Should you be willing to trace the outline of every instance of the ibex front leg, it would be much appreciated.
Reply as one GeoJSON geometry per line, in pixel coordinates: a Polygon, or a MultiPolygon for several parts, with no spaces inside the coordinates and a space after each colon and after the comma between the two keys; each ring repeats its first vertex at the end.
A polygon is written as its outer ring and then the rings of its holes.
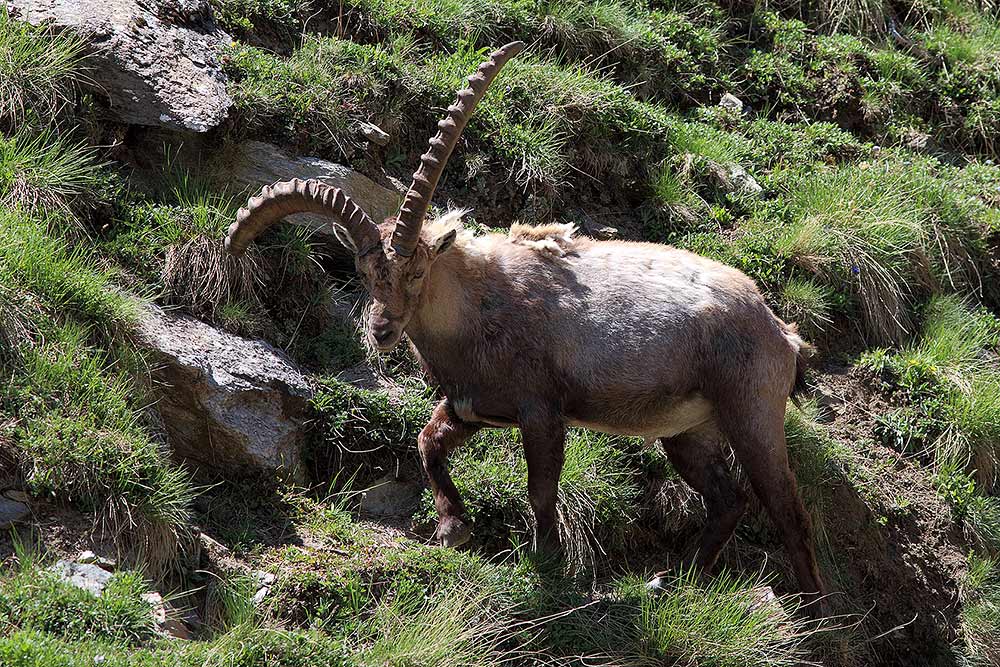
{"type": "Polygon", "coordinates": [[[456,547],[468,541],[472,532],[463,520],[464,506],[447,469],[447,457],[451,452],[479,430],[482,426],[461,421],[455,414],[446,398],[438,404],[432,414],[431,419],[418,436],[418,446],[425,472],[429,479],[439,519],[436,535],[444,546],[456,547]]]}
{"type": "Polygon", "coordinates": [[[564,460],[564,450],[566,430],[564,422],[556,414],[533,410],[522,413],[519,423],[522,433],[528,476],[528,494],[535,518],[535,549],[558,552],[559,546],[558,521],[557,514],[558,484],[564,460]]]}

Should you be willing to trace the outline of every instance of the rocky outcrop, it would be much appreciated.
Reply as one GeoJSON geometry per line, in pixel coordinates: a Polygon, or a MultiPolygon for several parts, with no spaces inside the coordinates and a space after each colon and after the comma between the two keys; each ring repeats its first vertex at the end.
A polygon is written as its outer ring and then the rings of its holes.
{"type": "MultiPolygon", "coordinates": [[[[307,179],[317,179],[343,190],[377,222],[396,214],[402,199],[401,195],[376,183],[367,177],[347,167],[315,157],[300,157],[294,156],[271,144],[257,141],[248,141],[228,148],[220,165],[227,177],[227,184],[234,189],[244,189],[249,196],[255,195],[261,187],[280,181],[294,178],[307,179]]],[[[340,245],[333,234],[328,219],[312,214],[298,214],[289,217],[287,221],[308,227],[318,237],[339,249],[340,245]]]]}
{"type": "Polygon", "coordinates": [[[301,448],[304,442],[308,405],[313,390],[306,376],[282,353],[264,342],[245,339],[219,330],[189,316],[166,312],[154,306],[144,306],[138,328],[138,339],[153,352],[158,363],[153,372],[158,398],[157,405],[172,447],[178,457],[212,467],[227,468],[247,466],[269,470],[283,469],[297,476],[301,474],[301,448]]]}
{"type": "Polygon", "coordinates": [[[110,100],[111,113],[125,123],[204,132],[216,126],[227,116],[231,103],[220,64],[220,51],[231,39],[214,25],[206,0],[3,0],[13,15],[34,24],[48,24],[59,30],[68,30],[80,36],[87,45],[86,75],[82,82],[110,100]]]}

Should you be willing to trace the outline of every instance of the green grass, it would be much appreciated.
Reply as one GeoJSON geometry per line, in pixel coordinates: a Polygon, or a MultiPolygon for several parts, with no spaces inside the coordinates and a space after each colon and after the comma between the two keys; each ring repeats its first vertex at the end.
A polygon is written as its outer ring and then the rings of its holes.
{"type": "MultiPolygon", "coordinates": [[[[241,46],[232,54],[233,98],[247,128],[305,145],[309,149],[349,155],[359,140],[352,127],[361,120],[379,123],[393,138],[397,150],[423,149],[440,108],[450,103],[456,90],[482,59],[485,52],[466,47],[450,54],[422,52],[410,38],[397,38],[388,43],[367,46],[336,39],[311,39],[286,60],[241,46]]],[[[650,156],[663,146],[661,134],[666,125],[663,111],[637,102],[631,93],[599,73],[579,65],[563,65],[526,53],[507,66],[489,92],[465,132],[470,146],[458,156],[450,173],[461,174],[465,159],[471,159],[480,172],[508,175],[521,188],[563,188],[577,171],[599,178],[642,173],[642,165],[623,157],[623,152],[650,156]]]]}
{"type": "Polygon", "coordinates": [[[84,254],[67,250],[64,240],[46,235],[49,225],[14,212],[0,216],[0,275],[5,283],[23,291],[28,322],[5,333],[16,372],[9,377],[0,396],[4,411],[14,419],[5,423],[2,441],[7,459],[15,461],[34,492],[91,507],[110,530],[127,532],[133,539],[131,556],[147,558],[155,573],[176,557],[177,540],[187,534],[191,491],[186,475],[171,464],[141,411],[145,393],[140,383],[142,363],[126,342],[134,316],[135,303],[111,287],[109,275],[95,268],[84,254]]]}
{"type": "Polygon", "coordinates": [[[45,306],[62,315],[76,316],[97,326],[107,333],[126,327],[134,317],[134,304],[122,294],[111,289],[111,275],[94,267],[93,256],[82,250],[71,250],[64,240],[49,235],[48,230],[53,225],[44,218],[38,219],[15,210],[0,213],[0,274],[3,284],[30,291],[42,300],[45,306]]]}
{"type": "Polygon", "coordinates": [[[781,665],[798,665],[802,654],[802,642],[808,634],[803,624],[785,606],[790,602],[762,597],[764,583],[760,581],[743,581],[723,572],[707,583],[700,583],[693,574],[680,574],[661,597],[641,597],[638,625],[644,643],[641,658],[686,661],[724,666],[781,665]]]}
{"type": "Polygon", "coordinates": [[[1000,565],[995,559],[969,554],[969,570],[963,583],[962,596],[963,605],[961,615],[966,653],[974,664],[994,664],[1000,657],[1000,565]]]}
{"type": "MultiPolygon", "coordinates": [[[[767,597],[767,582],[758,577],[741,578],[723,571],[705,582],[692,572],[681,572],[670,578],[663,593],[654,597],[644,591],[642,581],[632,575],[613,582],[611,594],[588,604],[577,598],[579,606],[571,613],[551,621],[541,640],[550,642],[555,654],[586,656],[597,663],[637,667],[646,665],[685,664],[732,666],[800,664],[805,652],[804,642],[814,632],[795,615],[797,605],[793,600],[767,597]]],[[[556,592],[557,582],[543,582],[549,592],[556,592]]]]}
{"type": "Polygon", "coordinates": [[[191,488],[188,476],[173,464],[138,409],[144,392],[135,382],[135,369],[121,368],[121,361],[88,343],[84,327],[65,325],[47,328],[41,341],[24,351],[14,379],[3,389],[3,407],[18,420],[5,428],[5,453],[15,462],[34,493],[76,503],[91,509],[111,536],[132,536],[123,546],[128,557],[145,559],[154,575],[171,566],[177,555],[178,544],[189,532],[191,488]]]}
{"type": "Polygon", "coordinates": [[[141,643],[151,638],[154,633],[151,605],[140,597],[148,588],[139,573],[127,572],[117,573],[99,597],[63,581],[55,573],[36,567],[27,568],[0,583],[0,625],[6,626],[7,630],[42,632],[52,636],[74,640],[97,639],[127,646],[141,643]]]}
{"type": "MultiPolygon", "coordinates": [[[[777,252],[833,288],[843,290],[845,285],[858,301],[868,334],[878,343],[899,343],[915,332],[913,313],[922,293],[946,288],[973,291],[978,287],[976,256],[980,239],[976,232],[976,213],[965,208],[944,182],[935,178],[926,163],[911,164],[890,160],[823,171],[790,179],[785,207],[788,222],[779,232],[774,244],[777,252]]],[[[767,224],[767,207],[760,223],[767,224]]]]}
{"type": "Polygon", "coordinates": [[[914,452],[934,462],[935,468],[934,482],[939,494],[947,500],[973,541],[993,548],[1000,543],[1000,505],[991,494],[996,487],[1000,470],[1000,454],[996,447],[1000,430],[1000,374],[994,357],[1000,334],[1000,324],[993,315],[983,310],[971,308],[956,297],[938,297],[927,306],[921,339],[897,352],[876,351],[863,356],[861,364],[879,373],[900,394],[904,406],[880,418],[876,432],[890,446],[914,452]]]}
{"type": "Polygon", "coordinates": [[[935,445],[938,457],[945,461],[953,461],[974,471],[978,481],[988,489],[995,487],[1000,469],[1000,451],[995,446],[1000,436],[1000,369],[988,356],[995,351],[1000,340],[1000,324],[994,316],[984,311],[971,309],[955,298],[946,297],[933,300],[928,308],[921,338],[919,342],[903,350],[894,366],[904,387],[924,402],[926,411],[944,423],[935,445]]]}
{"type": "Polygon", "coordinates": [[[150,604],[140,596],[149,589],[138,572],[122,571],[115,573],[99,596],[72,585],[44,563],[33,547],[14,540],[16,563],[0,568],[0,627],[5,633],[13,631],[34,631],[65,639],[97,639],[123,646],[139,645],[153,637],[155,630],[150,604]]]}
{"type": "Polygon", "coordinates": [[[809,280],[791,279],[785,283],[781,296],[780,311],[781,315],[786,321],[797,323],[802,333],[807,336],[817,334],[832,323],[831,315],[833,298],[832,291],[828,286],[821,285],[809,280]]]}
{"type": "Polygon", "coordinates": [[[510,609],[497,609],[490,590],[477,590],[476,586],[460,583],[425,600],[415,596],[396,600],[394,604],[379,606],[368,623],[358,631],[360,645],[352,658],[357,664],[367,667],[426,665],[430,667],[448,667],[460,665],[481,665],[485,667],[500,667],[519,657],[514,638],[520,628],[513,621],[510,609]]]}
{"type": "Polygon", "coordinates": [[[34,26],[11,17],[9,10],[5,7],[0,10],[0,121],[15,127],[22,123],[41,125],[49,124],[70,101],[74,86],[83,73],[84,59],[84,41],[70,32],[57,32],[51,28],[34,26]]]}
{"type": "MultiPolygon", "coordinates": [[[[637,517],[640,491],[637,485],[638,467],[628,444],[621,439],[574,428],[568,435],[559,490],[559,532],[567,561],[573,568],[593,568],[604,553],[622,549],[627,540],[629,524],[637,517]]],[[[490,431],[479,435],[456,452],[448,462],[451,473],[473,525],[474,538],[482,544],[502,548],[512,540],[521,541],[531,534],[534,521],[527,494],[527,474],[518,431],[490,431]]],[[[437,521],[430,494],[426,492],[416,521],[429,524],[437,521]]]]}
{"type": "Polygon", "coordinates": [[[728,43],[717,12],[705,7],[685,11],[650,9],[646,3],[600,0],[593,2],[562,0],[541,3],[519,0],[361,0],[347,3],[360,11],[360,17],[347,22],[346,30],[385,37],[406,32],[427,37],[451,50],[459,50],[465,42],[491,48],[515,39],[538,45],[539,51],[556,53],[567,62],[597,62],[619,81],[636,89],[644,98],[676,100],[684,105],[708,97],[727,83],[725,56],[728,43]]]}
{"type": "Polygon", "coordinates": [[[80,228],[77,214],[101,182],[100,170],[102,165],[96,159],[96,149],[84,143],[73,143],[49,131],[32,134],[23,130],[8,137],[0,137],[0,206],[55,213],[80,228]]]}

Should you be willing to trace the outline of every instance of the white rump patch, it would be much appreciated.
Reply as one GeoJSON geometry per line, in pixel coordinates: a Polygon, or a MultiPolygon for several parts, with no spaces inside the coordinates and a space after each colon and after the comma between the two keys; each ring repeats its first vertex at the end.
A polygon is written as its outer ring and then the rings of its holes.
{"type": "Polygon", "coordinates": [[[572,247],[574,234],[577,230],[576,226],[570,223],[564,224],[551,224],[534,226],[516,223],[510,227],[508,237],[511,242],[529,247],[542,254],[554,257],[563,257],[572,247]]]}

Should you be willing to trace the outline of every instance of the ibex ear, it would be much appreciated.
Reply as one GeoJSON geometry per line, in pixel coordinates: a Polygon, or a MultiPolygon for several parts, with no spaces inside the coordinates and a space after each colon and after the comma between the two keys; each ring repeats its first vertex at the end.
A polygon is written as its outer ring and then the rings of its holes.
{"type": "Polygon", "coordinates": [[[435,256],[447,251],[452,245],[457,235],[457,231],[455,229],[451,229],[434,239],[431,244],[435,256]]]}

